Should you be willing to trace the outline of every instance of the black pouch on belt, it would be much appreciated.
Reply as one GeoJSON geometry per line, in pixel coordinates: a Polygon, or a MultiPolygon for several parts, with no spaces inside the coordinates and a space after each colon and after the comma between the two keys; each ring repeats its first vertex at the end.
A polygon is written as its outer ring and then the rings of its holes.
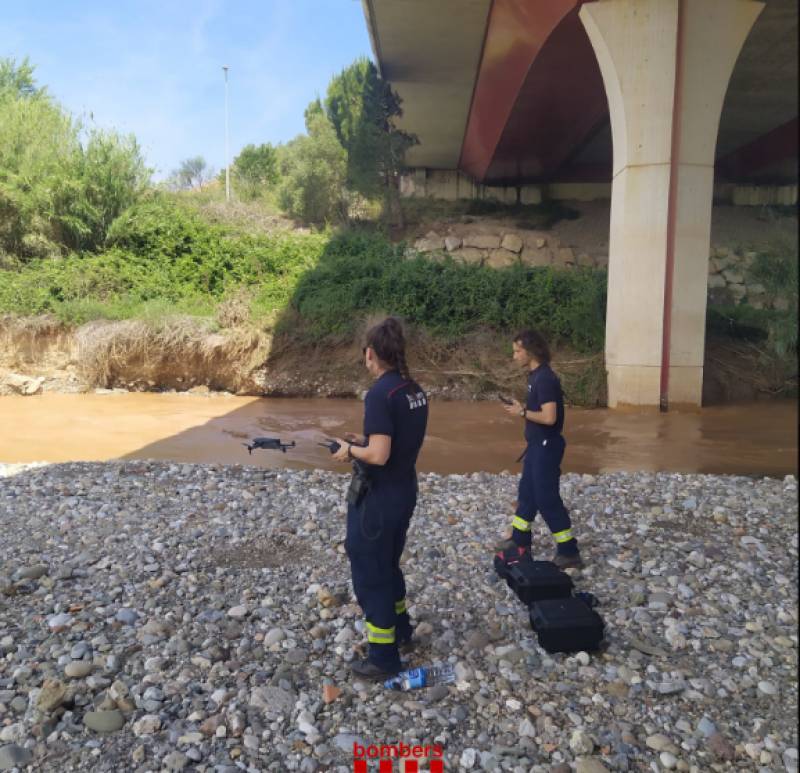
{"type": "Polygon", "coordinates": [[[347,493],[346,500],[349,505],[358,506],[362,501],[369,489],[370,485],[369,479],[366,471],[363,465],[353,462],[353,472],[347,493]]]}

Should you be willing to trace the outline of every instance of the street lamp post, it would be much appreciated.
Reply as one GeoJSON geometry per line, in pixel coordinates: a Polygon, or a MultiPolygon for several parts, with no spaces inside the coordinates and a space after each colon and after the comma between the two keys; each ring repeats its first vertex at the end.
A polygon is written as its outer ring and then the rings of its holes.
{"type": "Polygon", "coordinates": [[[228,74],[229,66],[225,64],[222,68],[224,72],[225,88],[225,196],[226,202],[230,202],[230,180],[229,157],[229,133],[228,110],[228,74]]]}

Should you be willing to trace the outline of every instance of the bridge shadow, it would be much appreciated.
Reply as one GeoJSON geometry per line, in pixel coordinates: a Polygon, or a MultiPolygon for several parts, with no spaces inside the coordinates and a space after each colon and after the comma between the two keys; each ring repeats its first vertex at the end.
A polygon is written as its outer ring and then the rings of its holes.
{"type": "MultiPolygon", "coordinates": [[[[333,460],[328,450],[317,444],[328,437],[340,437],[346,432],[360,432],[363,419],[362,401],[325,398],[207,398],[183,395],[149,395],[156,412],[172,411],[173,420],[196,424],[168,434],[116,457],[124,460],[149,459],[189,463],[250,465],[270,469],[321,469],[349,473],[349,467],[333,460]],[[250,454],[243,443],[257,436],[273,437],[296,445],[283,452],[276,450],[255,450],[250,454]],[[221,400],[235,400],[237,405],[230,411],[220,411],[221,400]],[[165,407],[157,404],[163,399],[169,402],[165,407]]],[[[522,447],[518,424],[504,415],[495,403],[474,404],[433,400],[428,433],[418,464],[419,471],[443,474],[513,471],[519,468],[514,462],[522,447]]],[[[150,421],[153,414],[149,413],[145,419],[150,421]]]]}
{"type": "Polygon", "coordinates": [[[178,413],[182,412],[187,423],[194,419],[197,423],[173,434],[155,440],[119,457],[125,459],[179,460],[188,463],[214,463],[237,464],[266,468],[325,469],[346,472],[346,467],[333,461],[328,450],[317,444],[328,438],[349,431],[359,431],[361,406],[354,401],[292,398],[234,398],[172,395],[153,396],[154,403],[166,397],[171,398],[169,408],[178,413]],[[264,436],[278,438],[284,443],[296,445],[286,450],[254,450],[251,454],[244,444],[251,439],[264,436]],[[220,400],[235,401],[236,408],[220,411],[220,400]]]}

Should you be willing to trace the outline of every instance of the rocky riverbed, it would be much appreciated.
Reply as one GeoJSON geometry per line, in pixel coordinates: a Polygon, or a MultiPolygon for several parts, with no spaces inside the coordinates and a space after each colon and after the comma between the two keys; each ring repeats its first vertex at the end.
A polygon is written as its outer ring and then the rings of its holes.
{"type": "MultiPolygon", "coordinates": [[[[347,666],[362,638],[360,611],[350,597],[348,564],[343,552],[345,476],[321,471],[265,471],[258,468],[129,462],[100,464],[0,465],[0,771],[14,768],[48,771],[352,771],[353,743],[439,744],[444,748],[445,770],[566,771],[797,771],[797,480],[654,474],[566,475],[562,484],[588,563],[572,576],[578,588],[598,595],[607,627],[607,646],[600,654],[549,655],[539,648],[522,606],[492,573],[490,547],[507,523],[517,478],[509,475],[420,476],[420,497],[405,560],[418,645],[409,656],[411,664],[448,660],[456,664],[457,683],[401,694],[350,679],[347,666]]],[[[540,523],[534,532],[545,558],[552,549],[540,523]]]]}

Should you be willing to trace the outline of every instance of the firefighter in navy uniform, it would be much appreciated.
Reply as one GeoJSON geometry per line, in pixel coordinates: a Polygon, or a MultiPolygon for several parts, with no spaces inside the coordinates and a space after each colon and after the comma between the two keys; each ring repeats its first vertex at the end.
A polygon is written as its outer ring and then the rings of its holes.
{"type": "Polygon", "coordinates": [[[524,419],[524,433],[527,444],[519,487],[516,513],[512,522],[511,539],[516,546],[531,548],[531,524],[537,512],[541,513],[556,543],[556,553],[552,560],[561,569],[583,566],[578,544],[572,533],[570,516],[561,498],[559,489],[560,467],[566,445],[562,433],[564,421],[564,401],[559,379],[550,367],[550,350],[544,338],[535,330],[523,330],[513,340],[513,359],[519,365],[529,370],[527,382],[527,398],[525,406],[514,400],[504,408],[509,414],[524,419]]]}
{"type": "Polygon", "coordinates": [[[338,461],[354,461],[365,474],[360,476],[355,472],[348,496],[347,528],[345,546],[350,562],[354,592],[366,619],[368,658],[352,663],[352,672],[363,678],[381,679],[401,671],[398,645],[411,642],[412,627],[406,607],[406,589],[400,562],[410,521],[417,499],[416,460],[425,436],[428,414],[427,396],[409,375],[405,357],[405,341],[401,325],[395,318],[389,318],[368,331],[364,350],[365,366],[376,380],[366,395],[363,436],[347,435],[335,457],[338,461]]]}

